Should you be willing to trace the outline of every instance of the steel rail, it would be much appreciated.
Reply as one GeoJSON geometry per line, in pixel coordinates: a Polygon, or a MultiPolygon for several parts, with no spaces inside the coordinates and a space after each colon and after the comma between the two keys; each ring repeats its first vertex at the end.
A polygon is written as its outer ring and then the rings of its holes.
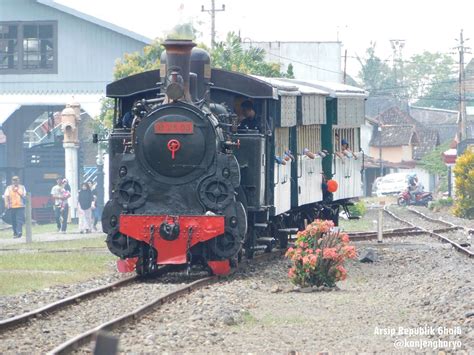
{"type": "Polygon", "coordinates": [[[451,244],[458,251],[466,255],[470,258],[474,257],[474,252],[462,246],[458,243],[440,234],[446,232],[456,230],[464,230],[469,233],[473,232],[470,229],[463,227],[455,225],[452,223],[439,219],[435,219],[426,215],[421,212],[414,209],[409,208],[409,211],[429,221],[434,222],[439,222],[449,227],[437,229],[432,231],[428,231],[430,235],[434,237],[443,242],[451,244]]]}
{"type": "MultiPolygon", "coordinates": [[[[401,230],[383,231],[383,238],[392,238],[403,237],[413,235],[418,235],[427,234],[428,232],[423,230],[411,228],[407,230],[401,230]]],[[[377,232],[370,232],[363,234],[354,234],[350,233],[348,234],[351,241],[359,241],[372,240],[376,240],[378,236],[377,232]]]]}
{"type": "MultiPolygon", "coordinates": [[[[23,314],[9,318],[0,321],[0,331],[5,330],[26,322],[42,314],[55,312],[72,304],[76,304],[83,300],[98,296],[117,288],[123,287],[133,282],[144,277],[141,276],[134,275],[112,283],[89,290],[80,293],[55,302],[23,314]]],[[[170,267],[165,266],[158,270],[154,275],[156,276],[160,276],[170,271],[170,267]]]]}
{"type": "Polygon", "coordinates": [[[182,287],[163,296],[159,297],[129,313],[104,323],[92,329],[88,330],[61,344],[47,354],[68,354],[94,339],[99,331],[110,330],[118,327],[129,321],[158,308],[163,305],[184,295],[186,295],[199,288],[229,277],[233,275],[237,271],[244,269],[248,266],[257,263],[274,259],[283,255],[285,251],[283,249],[274,251],[258,255],[251,259],[246,259],[246,262],[240,263],[237,269],[234,269],[231,275],[221,276],[213,276],[202,278],[182,287]]]}
{"type": "Polygon", "coordinates": [[[2,320],[0,322],[0,330],[5,330],[26,322],[31,319],[47,312],[53,312],[63,308],[71,304],[76,304],[78,301],[96,296],[118,287],[122,287],[131,283],[137,279],[136,275],[118,281],[90,290],[85,291],[80,293],[55,302],[42,307],[20,315],[2,320]]]}
{"type": "MultiPolygon", "coordinates": [[[[442,242],[451,244],[455,249],[457,251],[469,257],[470,258],[474,257],[474,252],[462,246],[456,242],[450,239],[439,234],[444,232],[462,229],[466,230],[469,234],[473,230],[458,226],[457,226],[449,222],[438,219],[431,218],[420,212],[411,208],[408,208],[409,211],[431,222],[443,224],[448,227],[432,230],[428,230],[423,228],[417,227],[420,231],[422,231],[430,236],[435,238],[442,242]]],[[[392,212],[388,210],[386,210],[391,216],[401,221],[401,219],[392,212]]],[[[411,222],[405,221],[407,223],[414,226],[411,222]]]]}
{"type": "Polygon", "coordinates": [[[216,276],[211,276],[193,282],[154,300],[142,306],[135,310],[124,315],[104,323],[77,336],[61,344],[47,354],[68,354],[81,346],[94,339],[98,331],[100,331],[113,329],[150,311],[166,303],[176,299],[179,297],[189,293],[196,289],[210,284],[217,281],[220,278],[216,276]]]}
{"type": "Polygon", "coordinates": [[[430,236],[432,236],[443,242],[445,242],[451,244],[457,251],[462,253],[469,257],[469,258],[473,258],[474,256],[474,252],[462,246],[456,242],[435,232],[429,232],[430,236]]]}
{"type": "Polygon", "coordinates": [[[451,223],[440,219],[436,219],[429,217],[421,212],[409,207],[407,210],[412,213],[415,214],[424,219],[431,222],[443,224],[449,228],[449,227],[453,228],[456,227],[455,225],[451,223]]]}

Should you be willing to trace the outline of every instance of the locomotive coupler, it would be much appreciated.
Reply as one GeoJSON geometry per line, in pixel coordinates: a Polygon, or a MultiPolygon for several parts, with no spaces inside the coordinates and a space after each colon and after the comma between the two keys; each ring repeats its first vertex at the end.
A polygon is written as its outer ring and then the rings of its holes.
{"type": "Polygon", "coordinates": [[[165,240],[170,241],[176,240],[178,238],[180,231],[180,227],[178,223],[172,222],[174,223],[169,223],[165,220],[162,224],[161,222],[159,233],[165,240]]]}

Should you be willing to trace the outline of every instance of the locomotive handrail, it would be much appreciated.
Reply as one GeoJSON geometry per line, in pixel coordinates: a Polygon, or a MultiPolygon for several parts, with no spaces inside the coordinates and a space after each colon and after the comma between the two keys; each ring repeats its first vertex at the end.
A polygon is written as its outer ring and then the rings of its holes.
{"type": "Polygon", "coordinates": [[[277,186],[279,184],[280,180],[280,164],[277,164],[277,182],[273,184],[275,185],[273,186],[277,186]]]}
{"type": "MultiPolygon", "coordinates": [[[[300,163],[301,167],[299,168],[298,169],[298,174],[301,170],[301,175],[297,175],[297,178],[301,178],[303,175],[302,171],[303,169],[302,170],[303,166],[303,159],[304,155],[301,155],[301,161],[300,163]]],[[[298,155],[298,159],[299,161],[299,157],[298,155]]],[[[298,163],[297,166],[298,167],[298,163]]]]}

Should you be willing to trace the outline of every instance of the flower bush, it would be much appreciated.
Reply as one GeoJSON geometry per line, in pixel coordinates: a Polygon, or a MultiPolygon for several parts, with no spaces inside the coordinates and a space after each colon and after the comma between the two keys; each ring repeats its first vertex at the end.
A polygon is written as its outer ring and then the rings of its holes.
{"type": "Polygon", "coordinates": [[[474,150],[467,149],[462,155],[458,157],[454,168],[456,196],[454,206],[454,214],[459,217],[471,219],[474,219],[474,150]]]}
{"type": "Polygon", "coordinates": [[[349,238],[347,234],[341,233],[335,229],[333,221],[315,220],[303,231],[298,232],[295,247],[287,250],[286,255],[292,262],[293,264],[289,271],[288,275],[293,283],[302,287],[315,286],[326,286],[333,287],[337,281],[345,280],[347,276],[347,272],[344,266],[345,259],[352,259],[356,257],[356,251],[355,247],[349,245],[349,238]]]}

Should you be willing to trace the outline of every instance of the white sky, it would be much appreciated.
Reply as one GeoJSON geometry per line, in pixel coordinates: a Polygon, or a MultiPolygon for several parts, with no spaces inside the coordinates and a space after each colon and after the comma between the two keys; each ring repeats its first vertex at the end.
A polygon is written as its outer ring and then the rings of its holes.
{"type": "MultiPolygon", "coordinates": [[[[468,0],[390,0],[293,0],[289,1],[237,0],[216,0],[216,8],[220,9],[224,2],[226,11],[216,13],[216,21],[217,39],[224,39],[228,31],[239,32],[244,40],[250,39],[254,41],[333,41],[339,38],[348,52],[348,73],[355,77],[359,68],[354,55],[362,56],[372,40],[377,42],[377,54],[384,59],[391,59],[390,39],[402,39],[406,41],[403,51],[404,60],[414,53],[420,53],[425,50],[451,53],[457,44],[455,39],[459,37],[460,28],[464,29],[464,37],[473,39],[467,42],[467,46],[474,46],[474,3],[468,0]]],[[[160,37],[175,25],[193,20],[199,30],[203,32],[203,38],[198,39],[210,44],[210,14],[201,12],[201,4],[210,9],[211,0],[55,0],[55,1],[136,32],[151,38],[160,37]]],[[[473,55],[467,55],[467,62],[473,55]]]]}

